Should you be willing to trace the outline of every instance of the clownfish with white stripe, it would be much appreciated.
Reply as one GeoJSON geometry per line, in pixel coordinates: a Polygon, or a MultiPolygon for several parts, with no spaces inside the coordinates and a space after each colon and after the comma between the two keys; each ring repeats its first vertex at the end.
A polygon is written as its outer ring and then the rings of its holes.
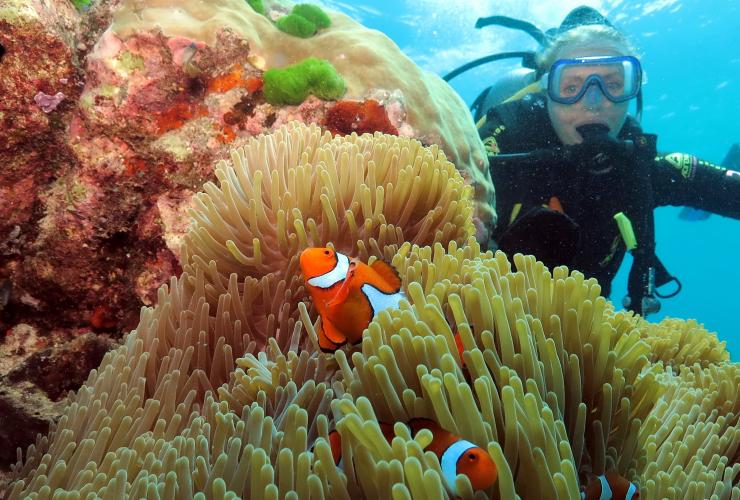
{"type": "MultiPolygon", "coordinates": [[[[459,473],[467,476],[474,490],[483,490],[488,488],[496,482],[498,473],[497,468],[488,452],[472,443],[443,429],[435,421],[424,418],[416,418],[407,422],[413,436],[422,429],[429,429],[433,437],[431,443],[426,447],[426,451],[430,451],[438,457],[443,475],[454,494],[457,494],[455,486],[455,478],[459,473]]],[[[328,436],[335,464],[339,466],[342,456],[341,437],[338,431],[334,430],[328,436]]],[[[378,422],[384,436],[390,443],[395,436],[392,424],[378,422]]]]}
{"type": "Polygon", "coordinates": [[[392,266],[381,260],[376,260],[370,266],[329,248],[308,248],[300,254],[300,267],[315,306],[322,320],[318,333],[320,349],[325,352],[334,352],[346,344],[358,344],[362,339],[362,334],[377,313],[388,308],[398,308],[400,301],[406,297],[401,289],[401,279],[392,266]]]}
{"type": "Polygon", "coordinates": [[[585,489],[581,494],[582,500],[639,500],[640,494],[636,486],[625,478],[616,472],[607,472],[607,473],[591,479],[585,489]]]}

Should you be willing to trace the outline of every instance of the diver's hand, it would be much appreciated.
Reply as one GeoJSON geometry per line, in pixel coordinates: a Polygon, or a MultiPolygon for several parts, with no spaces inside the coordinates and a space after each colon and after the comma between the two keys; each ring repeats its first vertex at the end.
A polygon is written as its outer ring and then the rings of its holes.
{"type": "Polygon", "coordinates": [[[634,146],[632,141],[623,141],[609,135],[609,130],[606,126],[598,124],[591,124],[578,127],[577,130],[584,139],[582,143],[566,147],[565,152],[571,162],[575,164],[581,173],[598,176],[611,173],[616,170],[619,175],[621,169],[630,164],[634,156],[634,146]]]}

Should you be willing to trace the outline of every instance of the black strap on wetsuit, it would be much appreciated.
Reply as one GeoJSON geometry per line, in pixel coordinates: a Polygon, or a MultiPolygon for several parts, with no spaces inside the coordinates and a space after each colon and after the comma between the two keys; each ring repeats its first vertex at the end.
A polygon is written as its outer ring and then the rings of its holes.
{"type": "MultiPolygon", "coordinates": [[[[629,274],[627,288],[628,293],[623,303],[624,307],[644,316],[653,313],[657,313],[660,309],[660,303],[655,294],[655,290],[658,285],[656,281],[657,258],[655,254],[655,230],[653,209],[655,205],[653,195],[649,164],[648,161],[638,160],[629,165],[632,171],[628,173],[629,185],[624,186],[631,191],[630,196],[626,197],[626,213],[632,222],[638,246],[631,251],[633,261],[629,274]]],[[[666,271],[661,263],[660,270],[666,271]]]]}

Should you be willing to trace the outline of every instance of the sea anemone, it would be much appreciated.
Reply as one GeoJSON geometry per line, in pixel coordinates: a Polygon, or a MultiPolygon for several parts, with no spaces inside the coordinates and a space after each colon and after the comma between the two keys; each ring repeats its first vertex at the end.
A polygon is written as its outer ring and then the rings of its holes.
{"type": "Polygon", "coordinates": [[[293,125],[232,152],[232,161],[219,163],[219,186],[210,183],[199,197],[185,251],[185,272],[160,289],[156,306],[142,309],[140,321],[119,349],[106,355],[46,438],[41,436],[14,468],[8,497],[79,496],[234,498],[450,498],[454,493],[463,498],[576,498],[587,475],[616,472],[639,485],[642,498],[737,498],[740,452],[740,367],[727,361],[720,345],[667,365],[650,347],[682,326],[666,321],[659,332],[631,313],[618,312],[601,296],[599,283],[563,266],[550,270],[530,256],[483,253],[471,235],[469,190],[438,150],[407,139],[379,134],[333,138],[316,127],[293,125]],[[354,255],[388,258],[401,276],[406,297],[399,308],[380,311],[369,326],[358,349],[323,355],[316,346],[316,319],[298,276],[295,258],[305,246],[329,244],[354,255]],[[463,474],[448,484],[436,456],[426,449],[432,437],[427,430],[412,436],[403,423],[414,417],[432,418],[443,428],[487,450],[499,470],[496,484],[477,493],[463,474]],[[344,469],[335,466],[328,435],[333,426],[341,436],[344,469]],[[378,422],[396,423],[391,443],[382,436],[378,422]]]}
{"type": "Polygon", "coordinates": [[[471,219],[473,209],[472,190],[438,147],[424,147],[416,140],[377,133],[334,138],[318,126],[293,123],[271,134],[251,139],[246,146],[232,150],[229,161],[221,161],[215,166],[219,185],[208,183],[196,198],[193,227],[186,238],[183,253],[184,269],[206,268],[211,260],[217,262],[220,279],[225,285],[231,275],[260,277],[272,273],[297,277],[297,256],[303,248],[332,243],[336,249],[366,260],[371,256],[390,259],[404,241],[425,245],[454,240],[462,245],[474,231],[471,219]]]}

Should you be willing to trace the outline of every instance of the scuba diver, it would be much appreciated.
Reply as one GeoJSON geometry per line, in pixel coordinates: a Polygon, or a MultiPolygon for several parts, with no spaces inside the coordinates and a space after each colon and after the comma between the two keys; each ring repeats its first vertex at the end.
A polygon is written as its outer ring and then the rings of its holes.
{"type": "MultiPolygon", "coordinates": [[[[479,117],[479,133],[489,156],[499,218],[488,247],[511,253],[533,254],[549,267],[566,265],[598,280],[606,297],[627,250],[634,256],[624,306],[644,316],[659,311],[659,298],[671,297],[680,291],[680,281],[671,276],[655,255],[654,208],[667,205],[687,206],[736,219],[740,218],[740,172],[715,165],[684,153],[658,154],[655,135],[642,132],[637,119],[628,115],[629,102],[636,99],[638,120],[641,112],[643,71],[626,37],[596,10],[581,6],[569,13],[559,28],[543,33],[528,23],[500,16],[478,20],[477,27],[493,24],[525,30],[544,47],[540,53],[509,53],[475,61],[444,77],[448,80],[475,65],[502,57],[522,57],[525,70],[513,75],[521,90],[502,103],[487,108],[486,102],[503,99],[501,87],[484,92],[472,106],[479,117]],[[655,289],[674,281],[674,293],[662,295],[655,289]]],[[[515,85],[508,80],[503,86],[510,96],[515,85]]]]}

